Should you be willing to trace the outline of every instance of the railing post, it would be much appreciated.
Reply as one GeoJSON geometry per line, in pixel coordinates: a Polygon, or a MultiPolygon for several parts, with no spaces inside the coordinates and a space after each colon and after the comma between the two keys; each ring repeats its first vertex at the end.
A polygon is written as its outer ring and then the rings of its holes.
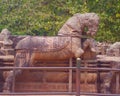
{"type": "Polygon", "coordinates": [[[80,67],[81,59],[79,58],[77,58],[77,59],[76,63],[77,61],[76,66],[76,96],[80,96],[80,67]]]}
{"type": "MultiPolygon", "coordinates": [[[[101,80],[100,82],[101,78],[100,75],[101,77],[101,70],[96,70],[97,74],[97,83],[96,81],[97,85],[97,92],[100,93],[101,91],[101,86],[100,88],[101,84],[101,80]]],[[[101,62],[97,62],[97,68],[100,68],[101,66],[101,62]]]]}
{"type": "Polygon", "coordinates": [[[118,95],[119,91],[119,86],[120,88],[119,79],[120,79],[119,72],[116,72],[116,92],[118,95]]]}
{"type": "MultiPolygon", "coordinates": [[[[68,91],[71,92],[72,92],[72,69],[69,69],[69,87],[68,91]]],[[[72,58],[70,58],[69,61],[69,67],[72,67],[72,58]]]]}

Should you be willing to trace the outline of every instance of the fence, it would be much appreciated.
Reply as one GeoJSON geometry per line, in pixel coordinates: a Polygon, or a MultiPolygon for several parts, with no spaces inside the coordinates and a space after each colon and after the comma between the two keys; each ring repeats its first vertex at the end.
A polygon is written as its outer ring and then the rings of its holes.
{"type": "MultiPolygon", "coordinates": [[[[70,91],[66,92],[14,92],[14,88],[13,87],[13,92],[9,93],[5,93],[1,92],[0,95],[73,95],[78,96],[82,95],[93,96],[119,96],[120,94],[112,94],[108,93],[108,94],[99,93],[99,87],[98,89],[98,93],[85,92],[81,92],[80,89],[81,88],[80,84],[81,86],[80,81],[80,77],[81,71],[88,71],[92,70],[99,71],[113,71],[117,72],[115,71],[119,72],[120,70],[120,69],[116,68],[100,68],[99,66],[95,67],[81,67],[81,63],[84,61],[81,61],[78,57],[76,64],[76,66],[74,67],[70,65],[69,67],[0,67],[0,70],[10,70],[12,69],[14,71],[18,69],[25,70],[31,70],[29,69],[36,70],[52,70],[56,69],[59,70],[66,69],[64,70],[69,70],[69,85],[68,89],[71,90],[72,85],[70,84],[72,83],[71,78],[72,71],[70,70],[75,70],[76,72],[76,91],[74,92],[70,91]]],[[[116,80],[117,80],[116,85],[117,83],[116,90],[119,90],[119,75],[116,80]]],[[[100,63],[102,62],[95,61],[95,63],[100,63]]],[[[92,61],[87,61],[90,62],[94,62],[92,61]]],[[[14,83],[16,82],[14,81],[13,81],[14,83]]]]}

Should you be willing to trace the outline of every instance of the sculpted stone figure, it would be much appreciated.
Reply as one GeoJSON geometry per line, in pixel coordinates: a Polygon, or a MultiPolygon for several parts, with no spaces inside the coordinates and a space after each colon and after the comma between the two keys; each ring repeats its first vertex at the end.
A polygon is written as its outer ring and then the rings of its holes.
{"type": "Polygon", "coordinates": [[[11,39],[9,38],[11,35],[10,31],[7,29],[3,29],[0,34],[0,55],[4,55],[8,52],[5,51],[6,47],[7,49],[9,45],[9,47],[12,46],[13,43],[11,39]]]}
{"type": "Polygon", "coordinates": [[[9,44],[13,44],[13,43],[9,38],[11,34],[9,30],[7,29],[3,29],[0,34],[0,40],[1,42],[2,40],[5,45],[9,44]]]}
{"type": "MultiPolygon", "coordinates": [[[[112,93],[116,91],[118,91],[118,89],[114,90],[110,90],[115,88],[113,87],[115,86],[119,86],[115,84],[119,84],[115,82],[119,82],[116,80],[120,80],[115,78],[117,78],[117,75],[119,75],[119,72],[115,71],[111,71],[107,73],[103,78],[103,83],[101,87],[102,87],[101,90],[102,88],[101,92],[103,93],[107,93],[108,94],[112,93]]],[[[120,69],[120,58],[119,60],[115,60],[115,58],[112,59],[114,59],[111,63],[112,67],[111,65],[111,68],[116,69],[120,69]]]]}
{"type": "MultiPolygon", "coordinates": [[[[96,34],[98,27],[99,21],[99,17],[94,13],[89,13],[81,14],[77,13],[66,22],[59,31],[58,34],[58,36],[52,37],[45,37],[47,36],[40,37],[36,36],[34,37],[30,36],[23,39],[17,44],[16,49],[15,62],[15,66],[19,67],[23,67],[26,66],[26,67],[30,66],[34,66],[35,61],[39,61],[54,60],[61,60],[68,59],[73,57],[75,58],[82,57],[80,56],[84,53],[84,49],[88,46],[90,46],[91,50],[94,51],[94,43],[90,41],[92,40],[87,40],[84,38],[83,42],[82,40],[84,33],[86,37],[87,36],[93,36],[96,34]],[[86,28],[88,29],[86,33],[85,31],[85,27],[86,28]]],[[[4,90],[11,91],[13,76],[14,76],[12,70],[9,75],[6,79],[4,90]]],[[[21,73],[22,71],[20,70],[16,70],[14,74],[15,74],[15,76],[21,73]]],[[[91,39],[93,38],[88,38],[91,39]]]]}
{"type": "Polygon", "coordinates": [[[110,46],[107,50],[106,54],[110,56],[120,56],[120,42],[116,42],[110,46]]]}

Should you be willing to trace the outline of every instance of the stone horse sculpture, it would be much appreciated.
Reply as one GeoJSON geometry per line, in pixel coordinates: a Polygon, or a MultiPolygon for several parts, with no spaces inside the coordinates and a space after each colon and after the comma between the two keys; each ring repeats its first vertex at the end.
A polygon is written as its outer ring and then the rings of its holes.
{"type": "MultiPolygon", "coordinates": [[[[34,36],[29,36],[23,39],[17,44],[16,49],[15,62],[15,66],[19,67],[23,67],[34,66],[35,61],[39,61],[56,60],[61,60],[68,59],[73,57],[77,58],[82,56],[81,55],[84,53],[84,49],[88,46],[86,45],[91,46],[91,50],[94,51],[95,51],[92,44],[94,42],[89,42],[87,41],[92,41],[92,39],[88,40],[83,40],[87,42],[83,44],[81,42],[82,35],[85,34],[90,36],[94,36],[96,34],[98,27],[99,21],[99,17],[94,13],[89,13],[81,14],[77,13],[66,22],[59,31],[58,34],[58,36],[52,37],[43,36],[43,37],[34,36]],[[87,32],[84,32],[84,28],[88,27],[86,28],[88,28],[87,32]]],[[[4,87],[4,90],[9,91],[11,91],[12,87],[12,83],[13,77],[21,73],[22,72],[19,68],[19,70],[16,70],[14,74],[13,71],[11,71],[6,79],[4,87]]]]}

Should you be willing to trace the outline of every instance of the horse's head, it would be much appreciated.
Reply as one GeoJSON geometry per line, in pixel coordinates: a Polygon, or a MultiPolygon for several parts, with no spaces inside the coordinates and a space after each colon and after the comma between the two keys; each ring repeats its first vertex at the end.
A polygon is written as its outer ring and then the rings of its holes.
{"type": "MultiPolygon", "coordinates": [[[[82,19],[84,27],[87,27],[87,33],[86,31],[87,35],[94,36],[96,33],[98,29],[99,22],[99,18],[97,14],[93,13],[87,13],[83,14],[83,21],[82,19]]],[[[84,29],[84,31],[85,31],[85,30],[84,29]]]]}
{"type": "Polygon", "coordinates": [[[79,35],[77,36],[82,35],[87,35],[94,36],[96,33],[98,29],[99,19],[98,15],[94,13],[87,13],[83,14],[77,13],[76,14],[67,20],[67,21],[62,27],[59,31],[58,34],[61,35],[69,35],[67,36],[72,35],[79,35]],[[89,30],[86,30],[84,29],[86,28],[89,30]],[[85,32],[85,33],[86,34],[82,33],[83,32],[85,32]],[[88,31],[86,32],[84,31],[88,31]]]}

